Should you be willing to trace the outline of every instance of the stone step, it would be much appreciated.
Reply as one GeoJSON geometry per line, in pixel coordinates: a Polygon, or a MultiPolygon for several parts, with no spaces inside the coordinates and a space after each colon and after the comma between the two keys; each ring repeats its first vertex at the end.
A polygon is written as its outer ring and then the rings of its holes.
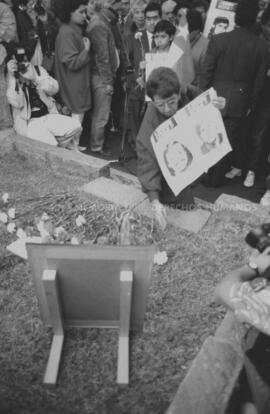
{"type": "MultiPolygon", "coordinates": [[[[83,186],[82,190],[88,193],[128,209],[133,209],[138,213],[146,216],[150,218],[152,217],[151,205],[146,195],[141,190],[134,186],[120,183],[105,177],[100,177],[83,186]]],[[[210,211],[199,208],[192,211],[186,211],[167,209],[169,224],[191,232],[196,233],[200,231],[206,223],[212,213],[210,211]]]]}

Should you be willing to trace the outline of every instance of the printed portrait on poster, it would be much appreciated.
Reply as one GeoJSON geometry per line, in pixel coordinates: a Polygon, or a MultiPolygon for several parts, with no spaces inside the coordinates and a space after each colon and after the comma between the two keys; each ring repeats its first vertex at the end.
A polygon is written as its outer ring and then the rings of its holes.
{"type": "Polygon", "coordinates": [[[203,35],[209,38],[215,35],[221,33],[233,30],[235,25],[234,20],[235,11],[237,4],[237,0],[212,0],[209,8],[205,25],[203,35]]]}
{"type": "Polygon", "coordinates": [[[154,132],[151,137],[151,142],[160,167],[164,177],[172,191],[176,196],[186,187],[193,182],[228,153],[231,149],[227,136],[220,111],[212,105],[211,100],[216,94],[213,87],[200,95],[190,103],[180,110],[172,117],[160,125],[154,132]]]}
{"type": "Polygon", "coordinates": [[[193,158],[191,151],[186,147],[178,141],[175,140],[167,144],[163,155],[165,164],[170,174],[174,177],[183,172],[187,170],[192,162],[193,158]]]}

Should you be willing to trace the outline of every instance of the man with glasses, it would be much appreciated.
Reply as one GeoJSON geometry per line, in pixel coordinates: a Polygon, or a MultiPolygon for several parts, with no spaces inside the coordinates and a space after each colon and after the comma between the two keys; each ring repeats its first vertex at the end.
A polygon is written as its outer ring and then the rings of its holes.
{"type": "MultiPolygon", "coordinates": [[[[152,101],[148,105],[143,121],[136,140],[136,144],[138,160],[137,169],[137,175],[141,183],[143,190],[148,196],[152,206],[154,218],[162,229],[165,229],[167,222],[165,205],[180,209],[191,210],[194,206],[194,201],[192,191],[190,187],[185,188],[178,196],[175,196],[165,180],[163,176],[153,149],[150,138],[155,129],[193,99],[201,93],[198,88],[191,86],[185,88],[181,87],[177,75],[171,68],[159,67],[151,72],[146,83],[146,92],[152,101]]],[[[212,101],[214,106],[221,110],[224,105],[224,99],[218,97],[212,101]]]]}

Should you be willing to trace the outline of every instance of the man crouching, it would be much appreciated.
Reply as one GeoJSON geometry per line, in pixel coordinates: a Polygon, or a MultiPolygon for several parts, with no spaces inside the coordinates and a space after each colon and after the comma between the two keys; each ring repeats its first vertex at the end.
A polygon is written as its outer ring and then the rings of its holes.
{"type": "MultiPolygon", "coordinates": [[[[158,126],[176,113],[181,108],[187,104],[201,93],[199,89],[193,86],[187,86],[185,89],[181,87],[177,75],[172,69],[164,67],[160,67],[152,71],[146,83],[146,94],[153,100],[148,105],[143,121],[136,140],[136,145],[138,161],[137,168],[137,175],[141,183],[143,191],[148,195],[152,206],[154,217],[163,230],[167,223],[167,216],[164,204],[181,209],[189,210],[194,208],[194,200],[192,190],[190,186],[186,187],[178,196],[175,196],[166,181],[160,168],[150,140],[152,134],[158,126]]],[[[218,97],[212,100],[213,105],[219,109],[223,108],[225,104],[224,98],[218,97]]]]}
{"type": "Polygon", "coordinates": [[[40,66],[34,66],[28,61],[23,48],[18,48],[17,52],[11,60],[7,62],[8,78],[7,99],[12,108],[12,112],[14,124],[14,128],[17,133],[42,142],[56,146],[56,145],[70,149],[77,149],[77,145],[82,128],[79,121],[68,116],[59,114],[53,96],[59,91],[58,82],[48,74],[46,70],[40,66]],[[18,52],[22,52],[22,59],[18,52]]]}

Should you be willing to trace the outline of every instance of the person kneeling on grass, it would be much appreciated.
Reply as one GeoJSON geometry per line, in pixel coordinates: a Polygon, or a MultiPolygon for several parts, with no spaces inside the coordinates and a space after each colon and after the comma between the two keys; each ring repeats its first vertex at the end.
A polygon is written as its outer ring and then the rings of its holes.
{"type": "Polygon", "coordinates": [[[71,117],[59,114],[53,96],[59,91],[58,82],[48,74],[46,70],[40,66],[33,66],[29,61],[18,64],[15,58],[8,61],[7,65],[8,75],[7,99],[12,108],[14,128],[17,133],[45,143],[70,149],[77,149],[79,138],[82,128],[79,121],[71,117]]]}
{"type": "MultiPolygon", "coordinates": [[[[164,67],[159,67],[151,72],[146,83],[146,94],[153,100],[148,105],[142,124],[136,139],[136,145],[138,161],[137,166],[137,175],[141,183],[143,191],[148,195],[152,206],[154,217],[162,229],[165,229],[167,222],[165,204],[174,207],[187,210],[194,208],[194,198],[190,187],[185,188],[178,196],[174,196],[161,171],[150,140],[152,134],[158,126],[171,117],[180,109],[201,93],[200,90],[193,86],[181,87],[177,75],[172,69],[164,67]]],[[[221,97],[217,97],[212,102],[218,109],[222,109],[225,105],[225,99],[221,97]]]]}

